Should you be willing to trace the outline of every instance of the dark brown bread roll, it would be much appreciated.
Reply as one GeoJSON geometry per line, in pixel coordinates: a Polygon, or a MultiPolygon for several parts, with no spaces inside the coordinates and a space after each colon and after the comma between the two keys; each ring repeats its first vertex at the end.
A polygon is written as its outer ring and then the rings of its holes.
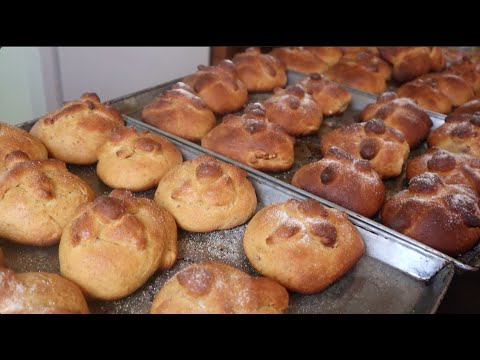
{"type": "Polygon", "coordinates": [[[249,223],[245,232],[243,243],[245,254],[254,268],[260,273],[277,281],[291,291],[307,294],[317,293],[323,290],[336,281],[355,265],[365,251],[365,245],[358,231],[343,212],[335,209],[326,208],[316,201],[311,199],[303,201],[293,200],[269,205],[258,212],[249,223]]]}
{"type": "Polygon", "coordinates": [[[355,212],[367,217],[372,217],[379,211],[383,204],[385,196],[385,189],[380,176],[373,170],[368,161],[357,159],[338,148],[332,146],[321,160],[301,167],[295,174],[292,180],[293,185],[303,189],[355,212]]]}
{"type": "Polygon", "coordinates": [[[269,54],[261,54],[260,49],[258,48],[248,48],[245,52],[236,54],[232,60],[235,65],[237,74],[239,78],[246,86],[249,92],[266,92],[271,91],[277,87],[283,87],[287,84],[286,66],[280,60],[269,54]]]}
{"type": "Polygon", "coordinates": [[[248,92],[244,83],[238,78],[235,67],[232,61],[228,60],[224,60],[216,66],[206,66],[200,65],[197,72],[184,78],[182,81],[191,87],[206,103],[215,113],[222,114],[238,111],[245,105],[248,99],[248,92]]]}
{"type": "Polygon", "coordinates": [[[347,108],[351,100],[351,96],[350,92],[340,85],[327,79],[323,76],[319,74],[313,74],[308,77],[300,81],[298,85],[302,86],[308,94],[310,94],[315,102],[319,105],[322,110],[324,116],[328,116],[344,112],[347,108]]]}
{"type": "Polygon", "coordinates": [[[279,125],[290,135],[295,136],[300,136],[315,133],[319,129],[323,119],[322,110],[320,107],[304,89],[299,85],[291,86],[286,89],[276,88],[273,93],[275,94],[262,103],[266,110],[266,118],[270,121],[279,125]]]}
{"type": "Polygon", "coordinates": [[[375,103],[367,105],[360,114],[360,121],[367,121],[374,118],[382,119],[387,126],[397,129],[404,135],[407,142],[412,149],[427,137],[433,124],[428,114],[412,100],[407,98],[400,98],[393,92],[382,93],[375,103]]]}
{"type": "Polygon", "coordinates": [[[13,273],[15,271],[4,268],[0,268],[0,314],[88,314],[89,312],[87,304],[80,289],[72,282],[56,274],[41,272],[13,273]]]}
{"type": "Polygon", "coordinates": [[[321,73],[325,72],[328,68],[328,64],[314,54],[314,53],[303,47],[285,47],[281,48],[274,48],[270,54],[275,57],[279,59],[285,64],[288,69],[300,72],[307,73],[321,73]]]}
{"type": "Polygon", "coordinates": [[[222,123],[210,131],[207,135],[202,138],[202,146],[206,148],[259,170],[274,171],[281,171],[289,169],[293,166],[294,156],[294,146],[295,140],[284,131],[279,125],[266,121],[265,112],[265,108],[259,103],[249,104],[242,116],[228,115],[224,118],[222,123]]]}
{"type": "Polygon", "coordinates": [[[37,121],[30,131],[30,133],[41,141],[47,149],[51,157],[58,159],[67,163],[86,165],[95,163],[98,160],[97,155],[98,148],[105,142],[112,129],[123,126],[124,124],[123,119],[119,112],[114,108],[101,103],[97,95],[93,93],[86,93],[81,96],[79,100],[66,102],[63,107],[59,109],[47,114],[37,121]]]}
{"type": "Polygon", "coordinates": [[[217,262],[206,262],[191,265],[176,273],[160,290],[153,302],[150,314],[281,314],[287,309],[289,296],[285,288],[274,281],[264,277],[252,277],[242,271],[225,264],[217,262]]]}
{"type": "Polygon", "coordinates": [[[409,161],[407,165],[406,176],[408,180],[417,175],[427,172],[433,172],[440,176],[446,184],[459,184],[467,186],[471,188],[480,196],[480,159],[474,157],[470,155],[458,153],[452,153],[446,150],[434,148],[429,148],[424,154],[409,161]]]}
{"type": "Polygon", "coordinates": [[[408,189],[397,193],[387,201],[381,212],[382,222],[389,227],[438,250],[452,256],[460,254],[472,248],[480,240],[480,211],[477,198],[473,190],[463,185],[446,185],[437,174],[428,172],[414,177],[410,180],[408,189]]]}
{"type": "Polygon", "coordinates": [[[473,114],[461,114],[451,115],[446,118],[444,124],[430,133],[427,139],[428,143],[431,147],[441,148],[456,153],[464,153],[472,155],[476,157],[480,157],[480,113],[473,114]]]}
{"type": "Polygon", "coordinates": [[[397,176],[401,174],[404,163],[408,157],[410,150],[403,134],[397,130],[386,126],[382,120],[377,119],[373,119],[363,123],[357,123],[336,129],[321,137],[321,146],[322,154],[326,154],[329,149],[334,146],[343,150],[356,158],[368,160],[375,171],[384,178],[397,176]]]}
{"type": "Polygon", "coordinates": [[[191,87],[181,82],[179,82],[172,87],[172,89],[164,92],[143,108],[142,113],[142,118],[144,122],[175,135],[190,141],[200,141],[202,137],[216,125],[216,119],[214,114],[202,98],[196,95],[191,87]]]}

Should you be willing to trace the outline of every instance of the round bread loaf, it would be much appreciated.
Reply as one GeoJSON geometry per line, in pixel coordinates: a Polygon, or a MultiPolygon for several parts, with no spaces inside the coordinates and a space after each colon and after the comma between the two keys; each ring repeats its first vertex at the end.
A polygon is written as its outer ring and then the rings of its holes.
{"type": "Polygon", "coordinates": [[[461,184],[470,187],[480,196],[480,159],[474,157],[470,155],[458,153],[452,153],[448,151],[435,148],[429,148],[424,154],[409,161],[407,165],[406,176],[408,180],[420,174],[427,172],[432,172],[437,174],[447,184],[461,184]]]}
{"type": "Polygon", "coordinates": [[[332,66],[325,74],[326,78],[349,86],[362,91],[378,94],[384,92],[387,86],[386,82],[386,78],[374,72],[369,70],[350,59],[345,59],[332,66]]]}
{"type": "Polygon", "coordinates": [[[95,194],[85,182],[67,170],[65,164],[57,160],[50,159],[21,162],[0,175],[0,236],[17,243],[29,245],[46,246],[58,243],[65,227],[72,217],[78,206],[87,202],[93,201],[95,194]]]}
{"type": "Polygon", "coordinates": [[[414,100],[418,105],[424,109],[444,114],[451,112],[452,106],[451,100],[442,92],[437,87],[433,87],[429,84],[421,80],[415,80],[404,84],[395,91],[399,97],[405,97],[414,100]]]}
{"type": "Polygon", "coordinates": [[[274,281],[264,277],[252,277],[242,271],[228,265],[217,262],[205,262],[203,263],[193,264],[183,269],[170,278],[155,297],[151,309],[151,314],[281,314],[287,309],[289,296],[285,288],[274,281]]]}
{"type": "Polygon", "coordinates": [[[401,174],[404,163],[408,157],[410,150],[403,134],[397,130],[386,126],[382,120],[378,119],[373,119],[363,123],[355,123],[332,131],[321,138],[321,150],[324,155],[331,147],[335,146],[358,158],[368,160],[373,168],[383,178],[395,177],[401,174]]]}
{"type": "Polygon", "coordinates": [[[479,157],[480,157],[480,113],[476,113],[474,114],[465,114],[451,115],[446,118],[444,124],[430,133],[427,139],[428,143],[431,147],[441,148],[456,153],[464,153],[479,157]]]}
{"type": "Polygon", "coordinates": [[[469,84],[477,94],[480,92],[480,63],[476,63],[471,60],[466,60],[461,63],[454,65],[448,68],[444,73],[451,73],[459,76],[469,84]]]}
{"type": "Polygon", "coordinates": [[[355,52],[346,53],[340,61],[343,62],[351,62],[361,66],[366,70],[375,74],[386,80],[390,79],[392,71],[391,67],[383,60],[375,54],[369,51],[361,51],[355,52]]]}
{"type": "Polygon", "coordinates": [[[155,200],[157,204],[166,208],[175,218],[178,225],[185,230],[196,232],[206,232],[216,230],[233,228],[246,222],[255,212],[257,200],[254,188],[248,179],[245,171],[233,165],[220,161],[209,155],[203,155],[191,160],[187,161],[169,171],[161,181],[155,193],[155,200]]]}
{"type": "Polygon", "coordinates": [[[245,52],[236,54],[232,60],[235,65],[237,74],[239,78],[246,86],[249,92],[268,92],[277,87],[283,87],[287,84],[286,65],[273,56],[268,54],[261,54],[260,49],[258,48],[248,48],[245,52]]]}
{"type": "Polygon", "coordinates": [[[200,96],[205,102],[215,113],[222,114],[238,111],[247,103],[248,97],[248,92],[244,83],[237,77],[235,66],[231,60],[224,60],[216,66],[206,66],[200,65],[197,72],[184,78],[182,81],[192,87],[196,94],[200,96]]]}
{"type": "Polygon", "coordinates": [[[480,211],[477,198],[473,190],[463,185],[446,185],[437,174],[428,172],[415,176],[410,180],[408,189],[400,192],[391,197],[385,204],[381,212],[382,223],[393,229],[451,256],[455,256],[472,248],[480,240],[480,211]]]}
{"type": "Polygon", "coordinates": [[[328,68],[328,64],[321,59],[312,52],[303,47],[283,47],[281,48],[274,48],[270,54],[275,57],[279,59],[284,63],[289,70],[293,70],[298,72],[307,73],[321,73],[325,72],[328,68]]]}
{"type": "Polygon", "coordinates": [[[89,312],[87,304],[80,289],[72,282],[56,274],[41,272],[31,272],[15,274],[13,270],[4,268],[0,268],[0,314],[88,314],[89,312]]]}
{"type": "Polygon", "coordinates": [[[152,200],[133,196],[126,190],[117,190],[111,192],[109,196],[98,197],[94,202],[81,206],[63,233],[59,248],[60,271],[62,275],[76,283],[90,298],[105,300],[114,300],[122,298],[132,293],[139,288],[159,269],[168,269],[175,263],[177,256],[177,230],[174,218],[164,209],[155,204],[152,200]]]}
{"type": "Polygon", "coordinates": [[[249,104],[242,116],[228,115],[224,118],[222,123],[210,131],[207,135],[202,138],[202,146],[208,149],[223,155],[259,170],[272,171],[281,171],[289,169],[293,166],[294,156],[294,146],[295,140],[290,136],[277,124],[272,123],[267,120],[265,116],[266,110],[260,103],[249,104]]]}
{"type": "Polygon", "coordinates": [[[11,167],[12,163],[16,162],[19,160],[42,160],[48,158],[48,153],[44,145],[37,139],[24,130],[14,126],[1,122],[0,123],[0,173],[11,167]]]}
{"type": "Polygon", "coordinates": [[[342,46],[340,47],[339,47],[342,51],[344,55],[346,55],[354,53],[365,52],[369,52],[378,56],[379,52],[377,47],[360,47],[346,46],[342,46]]]}
{"type": "Polygon", "coordinates": [[[387,126],[397,129],[404,135],[408,144],[412,149],[427,137],[433,124],[428,113],[419,106],[413,100],[406,98],[400,98],[393,92],[385,92],[377,99],[377,103],[368,104],[360,114],[360,121],[367,121],[375,118],[383,120],[387,126]]]}
{"type": "Polygon", "coordinates": [[[216,119],[214,114],[202,98],[196,95],[191,87],[183,83],[179,82],[173,86],[171,90],[165,91],[142,109],[142,118],[144,122],[175,135],[188,140],[197,142],[216,125],[216,119]]]}
{"type": "Polygon", "coordinates": [[[291,86],[286,89],[276,88],[273,95],[262,103],[266,110],[266,116],[268,120],[281,126],[289,135],[296,136],[300,136],[315,133],[319,129],[323,119],[322,109],[300,85],[291,86]]]}
{"type": "Polygon", "coordinates": [[[245,254],[254,268],[260,273],[277,281],[291,291],[307,294],[317,293],[323,290],[336,281],[355,265],[365,251],[365,245],[358,231],[345,214],[339,210],[326,208],[316,201],[310,199],[305,201],[292,200],[282,203],[271,204],[258,212],[249,223],[245,232],[243,243],[245,254]]]}
{"type": "Polygon", "coordinates": [[[380,176],[373,169],[368,161],[357,159],[336,147],[331,147],[322,159],[316,162],[308,164],[300,168],[295,174],[292,180],[292,184],[296,186],[362,215],[368,217],[372,217],[379,211],[383,204],[385,196],[385,189],[380,176]]]}
{"type": "Polygon", "coordinates": [[[134,128],[123,127],[114,130],[104,145],[100,148],[98,153],[97,174],[100,179],[111,188],[123,188],[134,191],[142,191],[155,187],[163,176],[172,168],[182,163],[182,155],[175,145],[161,136],[145,131],[137,132],[134,128]]]}
{"type": "Polygon", "coordinates": [[[454,107],[460,106],[474,97],[474,93],[472,87],[463,79],[459,76],[447,73],[430,73],[417,78],[415,81],[426,84],[427,85],[442,92],[450,101],[454,107]]]}
{"type": "Polygon", "coordinates": [[[97,159],[97,154],[98,148],[105,142],[112,129],[124,125],[122,117],[118,111],[111,107],[100,103],[100,100],[96,94],[90,93],[82,95],[79,100],[66,102],[63,107],[44,116],[38,120],[32,128],[30,133],[41,141],[47,149],[51,157],[58,159],[67,163],[84,165],[96,163],[97,159]]]}
{"type": "Polygon", "coordinates": [[[453,113],[454,114],[472,114],[479,113],[480,115],[480,98],[478,98],[467,102],[456,109],[453,113]]]}
{"type": "Polygon", "coordinates": [[[342,50],[338,47],[329,47],[325,46],[313,47],[309,46],[311,47],[305,47],[305,48],[323,61],[329,66],[331,66],[335,64],[342,58],[343,54],[342,50]]]}
{"type": "Polygon", "coordinates": [[[334,82],[328,80],[323,76],[319,74],[313,74],[308,77],[298,82],[320,107],[324,116],[328,116],[344,112],[348,106],[351,100],[351,94],[342,86],[334,82]]]}

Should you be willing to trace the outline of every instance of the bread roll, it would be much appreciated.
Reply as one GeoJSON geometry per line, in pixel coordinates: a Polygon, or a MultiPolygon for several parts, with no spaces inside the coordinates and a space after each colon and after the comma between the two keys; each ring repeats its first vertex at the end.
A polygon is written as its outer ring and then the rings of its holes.
{"type": "Polygon", "coordinates": [[[478,98],[467,102],[461,106],[456,109],[453,113],[454,114],[472,114],[479,113],[480,115],[480,98],[478,98]]]}
{"type": "Polygon", "coordinates": [[[203,155],[191,160],[187,161],[168,172],[159,184],[155,194],[155,202],[165,208],[174,216],[178,225],[185,230],[196,232],[205,232],[232,228],[246,222],[255,212],[257,200],[254,188],[248,179],[245,171],[233,165],[220,161],[209,155],[203,155]]]}
{"type": "Polygon", "coordinates": [[[279,59],[284,63],[289,70],[293,70],[298,72],[307,73],[321,73],[325,72],[328,68],[328,64],[318,57],[312,52],[302,47],[283,47],[281,48],[274,48],[270,54],[275,57],[279,59]]]}
{"type": "Polygon", "coordinates": [[[461,185],[446,185],[437,174],[428,172],[415,176],[410,180],[408,189],[397,193],[387,201],[381,212],[382,222],[389,227],[438,250],[452,256],[460,254],[472,248],[480,238],[480,210],[478,204],[478,199],[472,189],[461,185]]]}
{"type": "Polygon", "coordinates": [[[122,117],[116,109],[101,103],[97,95],[92,93],[86,93],[81,96],[79,100],[66,102],[63,107],[48,114],[39,119],[32,128],[30,133],[44,144],[51,156],[67,163],[84,165],[96,163],[97,159],[97,154],[98,148],[105,142],[112,129],[124,125],[122,117]]]}
{"type": "Polygon", "coordinates": [[[355,54],[355,53],[364,52],[369,52],[378,56],[379,52],[377,47],[358,47],[346,46],[342,46],[344,47],[339,47],[342,51],[344,55],[355,54]]]}
{"type": "Polygon", "coordinates": [[[31,272],[15,274],[13,270],[4,268],[0,268],[0,314],[88,314],[89,312],[87,304],[79,288],[72,282],[56,274],[41,272],[31,272]]]}
{"type": "Polygon", "coordinates": [[[261,54],[260,49],[258,48],[248,48],[245,52],[236,54],[233,59],[239,79],[245,84],[249,92],[268,92],[277,87],[283,87],[287,84],[286,66],[279,60],[273,56],[268,54],[261,54]]]}
{"type": "Polygon", "coordinates": [[[338,47],[319,46],[317,47],[305,47],[305,48],[323,61],[329,66],[331,66],[335,64],[340,60],[343,55],[343,54],[342,50],[338,47]]]}
{"type": "Polygon", "coordinates": [[[471,99],[474,95],[473,89],[467,82],[457,75],[445,73],[434,73],[421,76],[416,81],[424,83],[433,88],[437,89],[449,98],[453,106],[459,106],[471,99]]]}
{"type": "Polygon", "coordinates": [[[357,159],[336,147],[331,147],[322,159],[316,162],[308,164],[300,168],[295,174],[292,180],[292,184],[314,194],[362,215],[368,217],[372,217],[379,211],[383,204],[385,196],[385,189],[380,176],[373,170],[368,161],[357,159]]]}
{"type": "Polygon", "coordinates": [[[95,198],[95,194],[85,182],[68,171],[64,163],[57,160],[50,159],[21,162],[0,175],[0,236],[14,242],[27,245],[46,246],[58,243],[65,227],[72,217],[78,206],[91,201],[95,198]]]}
{"type": "Polygon", "coordinates": [[[433,124],[428,114],[412,100],[407,98],[399,98],[394,92],[385,92],[377,99],[377,103],[368,104],[360,114],[360,121],[367,121],[376,118],[383,120],[387,126],[397,129],[404,135],[407,142],[412,149],[427,137],[433,124]]]}
{"type": "Polygon", "coordinates": [[[308,77],[300,81],[299,85],[303,87],[307,93],[311,95],[313,99],[320,107],[324,116],[328,116],[344,112],[347,108],[351,100],[351,96],[350,92],[340,85],[327,79],[323,76],[319,74],[313,74],[308,77]]]}
{"type": "Polygon", "coordinates": [[[474,114],[461,114],[451,115],[446,118],[443,125],[431,132],[427,139],[428,143],[431,147],[441,148],[456,153],[463,153],[472,155],[476,157],[480,157],[480,116],[479,112],[474,114]]]}
{"type": "Polygon", "coordinates": [[[451,66],[450,68],[445,71],[445,73],[449,73],[454,74],[460,77],[468,83],[478,95],[480,91],[480,63],[476,63],[471,60],[466,60],[461,63],[456,65],[451,66]]]}
{"type": "Polygon", "coordinates": [[[177,82],[171,89],[164,92],[143,108],[142,113],[142,117],[143,121],[162,130],[190,141],[197,142],[216,125],[216,119],[214,114],[202,98],[196,95],[191,87],[181,82],[177,82]]]}
{"type": "Polygon", "coordinates": [[[208,149],[223,155],[259,170],[272,171],[281,171],[286,170],[292,167],[294,159],[294,146],[295,140],[284,131],[279,125],[266,121],[265,114],[265,108],[259,103],[249,104],[242,116],[229,115],[224,118],[222,123],[210,131],[207,135],[202,138],[202,146],[208,149]]]}
{"type": "Polygon", "coordinates": [[[364,67],[351,60],[346,59],[341,61],[333,66],[327,71],[325,72],[325,76],[329,79],[349,86],[359,90],[376,94],[379,94],[385,91],[387,86],[385,77],[382,76],[377,73],[368,70],[364,67]]]}
{"type": "Polygon", "coordinates": [[[323,119],[322,109],[300,85],[291,86],[286,89],[276,88],[273,95],[262,103],[266,110],[266,116],[268,120],[281,126],[289,135],[296,136],[300,136],[315,133],[319,129],[323,119]]]}
{"type": "Polygon", "coordinates": [[[403,134],[397,130],[386,126],[382,120],[378,119],[373,119],[363,123],[357,123],[336,129],[325,135],[321,139],[321,150],[324,155],[331,147],[335,146],[345,151],[356,158],[368,160],[373,168],[383,178],[395,177],[401,174],[404,163],[408,157],[410,150],[403,134]]]}
{"type": "Polygon", "coordinates": [[[355,227],[343,212],[333,209],[327,209],[317,202],[311,199],[302,201],[296,200],[272,204],[259,211],[248,224],[243,241],[245,253],[253,267],[260,273],[277,281],[291,291],[307,294],[317,293],[323,290],[336,281],[355,265],[365,251],[363,240],[355,227]]]}
{"type": "Polygon", "coordinates": [[[14,126],[1,122],[0,123],[0,173],[6,170],[19,160],[21,161],[28,160],[42,160],[48,158],[48,152],[42,143],[37,139],[24,130],[14,126]]]}
{"type": "Polygon", "coordinates": [[[375,74],[386,80],[390,79],[392,71],[390,65],[375,54],[369,51],[360,51],[358,52],[354,52],[346,53],[340,61],[343,62],[353,63],[359,65],[366,70],[375,74]]]}
{"type": "Polygon", "coordinates": [[[253,277],[231,266],[217,262],[206,262],[193,264],[176,273],[160,290],[152,303],[151,314],[280,314],[288,308],[288,292],[281,285],[270,279],[263,277],[253,277]]]}
{"type": "Polygon", "coordinates": [[[466,60],[468,60],[468,56],[467,52],[461,49],[456,48],[452,47],[441,47],[441,50],[446,63],[446,69],[448,69],[453,66],[456,65],[460,64],[466,60]]]}
{"type": "Polygon", "coordinates": [[[157,270],[168,269],[175,263],[177,256],[177,231],[174,218],[164,209],[155,204],[152,200],[133,196],[129,191],[116,189],[107,196],[98,197],[94,202],[81,206],[63,233],[59,248],[60,271],[62,275],[76,283],[84,293],[94,299],[107,300],[116,300],[129,295],[142,286],[157,270]]]}
{"type": "Polygon", "coordinates": [[[408,181],[415,176],[427,172],[434,172],[447,184],[459,184],[467,186],[471,188],[480,196],[480,159],[474,157],[470,155],[458,153],[452,153],[448,151],[434,148],[429,148],[424,154],[413,159],[408,162],[406,173],[408,181]]]}
{"type": "Polygon", "coordinates": [[[197,72],[184,78],[182,81],[193,88],[196,94],[200,96],[205,102],[215,113],[222,114],[238,111],[247,103],[248,97],[247,89],[244,83],[238,78],[235,67],[232,61],[228,60],[224,60],[216,66],[206,66],[200,65],[197,72]]]}
{"type": "Polygon", "coordinates": [[[452,108],[452,103],[448,96],[447,96],[441,91],[437,87],[433,87],[429,84],[421,80],[414,80],[414,81],[406,83],[397,89],[396,92],[399,97],[405,97],[413,100],[424,109],[444,114],[451,112],[452,108]]]}
{"type": "Polygon", "coordinates": [[[182,155],[175,145],[163,137],[146,131],[137,132],[134,128],[124,127],[112,131],[111,135],[105,143],[99,150],[98,157],[99,160],[96,168],[98,177],[111,188],[124,188],[133,191],[143,191],[157,186],[161,178],[172,168],[182,163],[182,155]]]}

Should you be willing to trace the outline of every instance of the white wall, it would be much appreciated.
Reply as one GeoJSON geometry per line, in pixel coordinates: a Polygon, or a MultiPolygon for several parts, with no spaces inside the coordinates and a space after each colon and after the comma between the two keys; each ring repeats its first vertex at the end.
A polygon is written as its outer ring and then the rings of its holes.
{"type": "Polygon", "coordinates": [[[78,98],[83,92],[96,92],[102,101],[104,101],[177,78],[195,71],[198,64],[208,64],[209,58],[209,47],[60,47],[58,50],[62,89],[64,101],[78,98]]]}
{"type": "Polygon", "coordinates": [[[45,113],[47,109],[45,97],[44,84],[41,71],[41,66],[40,53],[38,47],[2,47],[0,50],[0,121],[14,124],[26,121],[40,116],[45,113]]]}

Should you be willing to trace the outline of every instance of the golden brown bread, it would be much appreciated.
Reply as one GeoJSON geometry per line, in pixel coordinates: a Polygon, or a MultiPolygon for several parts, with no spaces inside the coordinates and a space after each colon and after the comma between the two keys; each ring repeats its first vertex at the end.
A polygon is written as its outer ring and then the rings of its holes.
{"type": "Polygon", "coordinates": [[[373,119],[363,123],[356,123],[334,130],[321,137],[321,146],[322,154],[326,154],[331,147],[335,146],[345,151],[356,158],[368,160],[375,171],[383,178],[395,177],[401,174],[404,163],[408,157],[410,150],[403,134],[397,130],[389,127],[380,119],[373,119]]]}
{"type": "Polygon", "coordinates": [[[457,114],[448,116],[443,125],[431,132],[427,139],[428,143],[431,147],[435,147],[445,149],[455,153],[464,153],[472,155],[476,157],[480,157],[480,116],[479,112],[474,114],[457,114]]]}
{"type": "Polygon", "coordinates": [[[49,159],[21,162],[0,175],[0,236],[17,243],[41,246],[53,245],[59,241],[65,227],[72,217],[79,205],[91,201],[95,198],[95,194],[85,182],[68,171],[64,163],[57,160],[49,159]]]}
{"type": "Polygon", "coordinates": [[[310,46],[304,48],[306,49],[314,54],[323,61],[329,66],[331,66],[335,64],[340,60],[343,55],[343,54],[342,50],[338,47],[333,47],[323,46],[315,47],[310,46]]]}
{"type": "Polygon", "coordinates": [[[471,114],[480,113],[480,98],[479,98],[468,101],[456,109],[453,113],[454,114],[471,114]]]}
{"type": "Polygon", "coordinates": [[[154,299],[151,309],[151,314],[281,314],[287,309],[289,296],[285,288],[269,278],[261,277],[253,277],[231,266],[217,262],[206,262],[193,264],[181,270],[166,282],[154,299]]]}
{"type": "Polygon", "coordinates": [[[355,52],[346,53],[340,61],[342,62],[353,63],[359,65],[363,68],[387,80],[390,79],[392,71],[390,65],[375,54],[369,51],[361,51],[355,52]]]}
{"type": "Polygon", "coordinates": [[[155,202],[169,211],[175,218],[178,225],[185,230],[196,232],[205,232],[223,229],[228,229],[245,223],[255,212],[257,200],[254,188],[248,179],[245,171],[233,165],[220,161],[209,155],[203,155],[191,160],[187,161],[169,171],[161,181],[155,193],[155,202]]]}
{"type": "Polygon", "coordinates": [[[348,106],[351,100],[351,96],[350,92],[340,85],[332,81],[330,81],[320,74],[313,74],[308,77],[300,81],[298,84],[304,88],[307,93],[311,95],[313,99],[320,107],[324,116],[328,116],[344,112],[348,106]]]}
{"type": "Polygon", "coordinates": [[[345,59],[334,65],[327,71],[325,72],[325,76],[329,79],[349,86],[359,90],[377,94],[384,92],[387,86],[385,78],[377,73],[367,70],[366,68],[351,60],[345,59]]]}
{"type": "Polygon", "coordinates": [[[272,90],[276,87],[283,87],[287,84],[286,65],[273,56],[268,54],[261,54],[260,49],[258,48],[248,48],[245,52],[236,54],[232,60],[235,65],[237,74],[239,78],[246,86],[249,92],[267,92],[272,90]]]}
{"type": "Polygon", "coordinates": [[[441,71],[445,65],[445,60],[440,48],[434,47],[382,47],[378,49],[381,57],[393,65],[393,71],[392,75],[394,79],[400,82],[405,82],[432,71],[441,71]]]}
{"type": "Polygon", "coordinates": [[[434,148],[428,148],[424,154],[409,161],[407,165],[406,175],[407,181],[415,176],[427,172],[432,172],[437,174],[447,184],[459,184],[467,186],[471,188],[480,196],[480,159],[474,157],[470,155],[458,153],[452,153],[446,150],[434,148]]]}
{"type": "Polygon", "coordinates": [[[395,91],[399,97],[405,97],[413,100],[424,109],[444,114],[451,112],[452,106],[451,100],[437,87],[433,87],[428,83],[418,79],[404,84],[395,91]]]}
{"type": "Polygon", "coordinates": [[[164,92],[143,108],[142,113],[142,118],[144,122],[175,135],[188,140],[197,142],[216,125],[216,119],[214,114],[202,98],[196,95],[191,87],[184,83],[179,82],[170,89],[164,92]]]}
{"type": "Polygon", "coordinates": [[[303,47],[284,47],[280,48],[275,48],[269,53],[273,56],[277,58],[285,64],[288,69],[304,73],[321,73],[325,72],[328,68],[328,64],[319,57],[314,54],[314,53],[303,47]]]}
{"type": "Polygon", "coordinates": [[[389,227],[438,250],[452,256],[460,254],[472,248],[480,238],[480,211],[477,198],[473,190],[463,185],[453,185],[445,184],[437,174],[428,172],[415,176],[410,180],[408,189],[397,193],[387,201],[381,212],[382,222],[389,227]]]}
{"type": "Polygon", "coordinates": [[[222,114],[238,111],[247,103],[248,97],[248,92],[244,83],[238,78],[235,67],[232,61],[228,60],[224,60],[216,66],[206,66],[200,65],[197,72],[184,78],[182,81],[191,87],[205,102],[215,113],[222,114]]]}
{"type": "Polygon", "coordinates": [[[277,124],[266,121],[265,112],[265,108],[259,103],[249,104],[242,116],[227,115],[224,119],[222,123],[210,131],[207,135],[202,138],[202,146],[208,149],[223,155],[259,170],[274,171],[281,171],[286,170],[292,167],[294,159],[294,146],[295,140],[290,136],[277,124]]]}
{"type": "Polygon", "coordinates": [[[446,70],[455,65],[456,65],[460,64],[469,58],[468,53],[464,50],[452,47],[441,47],[442,54],[445,59],[446,66],[446,70]]]}
{"type": "Polygon", "coordinates": [[[452,104],[452,106],[459,106],[471,99],[474,95],[473,89],[467,82],[457,75],[446,73],[430,73],[432,74],[421,75],[416,81],[424,83],[433,88],[438,88],[438,90],[448,97],[452,104]]]}
{"type": "Polygon", "coordinates": [[[79,100],[66,102],[63,107],[47,114],[38,120],[29,132],[44,144],[48,151],[50,156],[68,163],[85,165],[94,163],[98,160],[97,155],[98,148],[105,142],[112,129],[124,125],[122,117],[118,111],[114,108],[101,103],[97,95],[92,93],[86,93],[81,96],[79,100]]]}
{"type": "Polygon", "coordinates": [[[433,124],[428,114],[412,100],[407,98],[400,98],[393,92],[387,92],[379,96],[376,103],[368,104],[359,115],[361,121],[367,121],[376,118],[383,120],[387,126],[397,129],[404,135],[407,142],[412,149],[427,137],[433,124]]]}
{"type": "Polygon", "coordinates": [[[337,147],[331,147],[322,159],[316,162],[308,164],[300,168],[295,174],[292,180],[292,185],[296,186],[362,215],[368,217],[372,217],[379,211],[383,204],[385,196],[385,189],[380,176],[374,170],[371,166],[368,161],[357,159],[337,147]]]}
{"type": "Polygon", "coordinates": [[[463,79],[471,86],[476,93],[480,93],[480,63],[476,63],[471,60],[466,60],[461,63],[454,65],[445,71],[445,73],[451,73],[461,77],[463,79]]]}
{"type": "Polygon", "coordinates": [[[361,52],[368,52],[377,55],[379,54],[378,48],[376,47],[360,47],[346,46],[342,46],[344,47],[339,47],[345,56],[346,55],[353,54],[361,52]]]}
{"type": "Polygon", "coordinates": [[[177,228],[172,215],[149,199],[133,196],[129,191],[116,189],[107,196],[98,197],[94,202],[79,207],[76,214],[65,229],[59,247],[60,270],[62,275],[76,283],[84,293],[94,299],[109,300],[120,299],[132,293],[140,287],[158,270],[168,269],[175,263],[177,256],[177,228]]]}
{"type": "Polygon", "coordinates": [[[80,289],[72,282],[56,274],[51,273],[39,272],[16,273],[12,270],[4,268],[0,268],[0,314],[88,314],[89,312],[87,304],[80,289]]]}
{"type": "Polygon", "coordinates": [[[48,153],[44,145],[37,139],[24,130],[14,126],[1,122],[0,123],[0,172],[5,171],[18,161],[31,160],[42,160],[48,158],[48,153]]]}
{"type": "Polygon", "coordinates": [[[317,293],[323,290],[336,281],[355,265],[365,251],[363,240],[355,227],[344,213],[335,209],[327,209],[313,199],[303,201],[292,200],[282,203],[271,204],[258,212],[249,223],[245,232],[243,242],[245,253],[253,267],[260,273],[277,281],[291,291],[307,294],[317,293]]]}
{"type": "Polygon", "coordinates": [[[182,155],[175,145],[163,137],[146,131],[137,132],[134,128],[124,127],[113,130],[110,136],[98,152],[98,163],[96,169],[98,177],[111,188],[124,188],[133,191],[143,191],[157,186],[161,178],[172,168],[182,163],[182,155]]]}
{"type": "Polygon", "coordinates": [[[322,109],[304,89],[299,85],[294,85],[286,89],[276,88],[273,95],[263,102],[266,112],[266,118],[270,121],[279,125],[290,135],[295,136],[300,136],[315,133],[319,129],[323,119],[322,109]]]}

